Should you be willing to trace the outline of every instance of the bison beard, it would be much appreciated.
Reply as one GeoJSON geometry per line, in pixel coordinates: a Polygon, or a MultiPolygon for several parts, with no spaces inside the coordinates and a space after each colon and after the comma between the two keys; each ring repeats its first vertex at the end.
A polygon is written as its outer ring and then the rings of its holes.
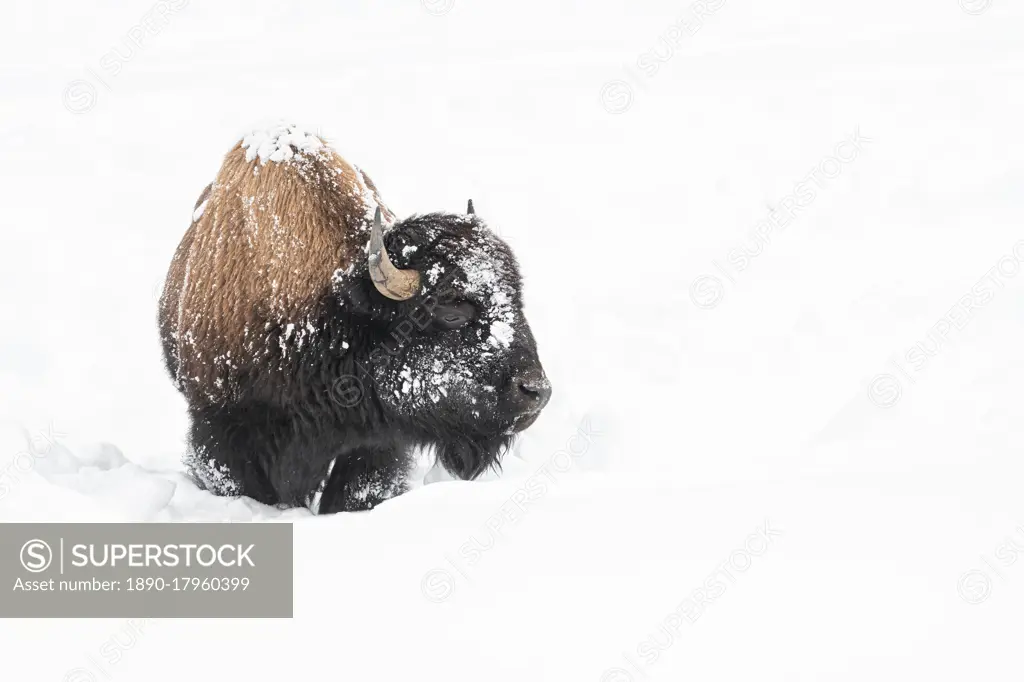
{"type": "MultiPolygon", "coordinates": [[[[293,185],[287,195],[316,203],[317,191],[329,202],[342,195],[347,203],[332,211],[346,219],[337,242],[346,244],[331,276],[300,272],[302,282],[312,282],[313,296],[280,296],[301,303],[290,307],[246,295],[247,279],[261,271],[257,239],[268,234],[226,219],[233,201],[254,202],[223,170],[177,256],[161,304],[161,326],[167,365],[189,404],[191,428],[187,467],[199,484],[218,494],[245,495],[269,505],[309,506],[321,513],[368,509],[404,491],[416,448],[430,448],[451,475],[470,480],[496,465],[517,434],[533,422],[551,394],[522,305],[522,286],[516,262],[508,246],[475,215],[429,214],[395,223],[382,240],[393,272],[419,273],[416,292],[399,301],[371,278],[372,261],[350,245],[369,242],[371,203],[379,204],[376,189],[357,169],[351,177],[363,188],[357,193],[304,187],[354,172],[334,155],[316,148],[308,154],[294,153],[298,174],[275,182],[293,185]],[[191,244],[205,235],[214,243],[248,244],[247,257],[208,264],[191,244]]],[[[287,209],[277,206],[266,213],[287,232],[288,222],[278,216],[287,209]]],[[[316,219],[295,220],[296,225],[317,225],[316,219]]],[[[288,253],[278,248],[274,258],[287,259],[288,253]]]]}

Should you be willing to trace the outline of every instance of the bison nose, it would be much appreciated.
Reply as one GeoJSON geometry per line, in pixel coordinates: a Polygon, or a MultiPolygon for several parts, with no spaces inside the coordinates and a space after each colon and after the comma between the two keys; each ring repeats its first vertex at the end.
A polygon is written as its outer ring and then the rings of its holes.
{"type": "Polygon", "coordinates": [[[549,382],[543,374],[531,374],[531,375],[519,378],[516,382],[520,395],[521,399],[528,411],[533,412],[541,411],[548,402],[550,398],[552,390],[549,382]]]}

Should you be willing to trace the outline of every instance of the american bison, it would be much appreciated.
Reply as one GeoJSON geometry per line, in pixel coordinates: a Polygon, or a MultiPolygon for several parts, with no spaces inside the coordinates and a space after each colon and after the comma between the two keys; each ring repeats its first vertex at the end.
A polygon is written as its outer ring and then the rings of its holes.
{"type": "Polygon", "coordinates": [[[203,192],[171,264],[160,302],[159,324],[167,369],[187,402],[191,423],[186,466],[196,483],[220,495],[246,495],[266,504],[309,507],[320,513],[368,509],[405,490],[414,448],[430,448],[451,475],[470,480],[495,465],[517,434],[534,422],[552,393],[523,310],[522,282],[512,250],[470,209],[468,214],[430,213],[397,220],[368,176],[332,150],[319,136],[285,124],[247,135],[229,151],[214,181],[203,192]]]}

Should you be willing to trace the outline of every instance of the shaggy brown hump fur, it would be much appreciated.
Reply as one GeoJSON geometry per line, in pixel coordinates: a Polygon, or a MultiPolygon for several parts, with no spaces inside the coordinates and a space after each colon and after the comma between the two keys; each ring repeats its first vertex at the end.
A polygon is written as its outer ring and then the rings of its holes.
{"type": "Polygon", "coordinates": [[[369,178],[316,138],[321,144],[302,149],[292,146],[288,160],[268,160],[243,147],[241,141],[228,153],[214,182],[204,190],[197,204],[196,216],[172,259],[160,304],[160,326],[171,374],[191,405],[223,403],[238,398],[239,387],[257,366],[265,366],[271,343],[281,344],[281,329],[303,329],[330,286],[334,272],[353,268],[364,254],[374,210],[379,204],[387,222],[394,220],[369,178]]]}

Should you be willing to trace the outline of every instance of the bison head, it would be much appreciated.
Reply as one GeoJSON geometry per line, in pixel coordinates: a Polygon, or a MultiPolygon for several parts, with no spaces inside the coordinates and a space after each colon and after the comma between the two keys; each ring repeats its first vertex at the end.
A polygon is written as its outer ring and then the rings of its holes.
{"type": "Polygon", "coordinates": [[[388,425],[410,440],[436,448],[441,463],[456,477],[472,479],[496,463],[516,434],[531,425],[549,400],[551,388],[538,356],[535,339],[523,312],[522,282],[516,260],[508,245],[471,211],[467,215],[433,213],[398,221],[384,234],[378,209],[368,244],[365,275],[360,269],[344,291],[344,304],[370,317],[373,332],[361,379],[366,395],[378,403],[388,419],[388,425]]]}

